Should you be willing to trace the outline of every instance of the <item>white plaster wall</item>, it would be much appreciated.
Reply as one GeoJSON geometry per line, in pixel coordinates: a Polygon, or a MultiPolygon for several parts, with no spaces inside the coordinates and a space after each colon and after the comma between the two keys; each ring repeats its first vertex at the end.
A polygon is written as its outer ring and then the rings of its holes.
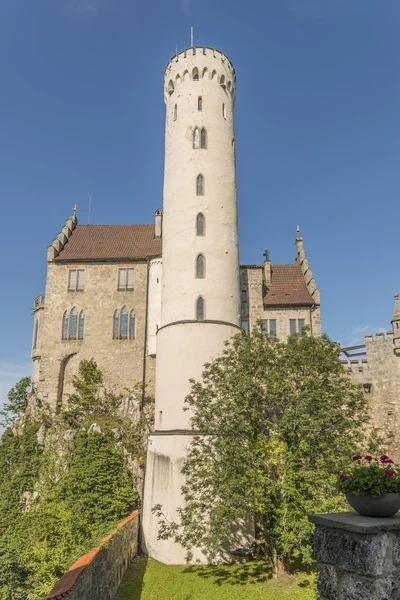
{"type": "Polygon", "coordinates": [[[205,362],[210,362],[221,354],[225,341],[239,332],[239,328],[222,324],[205,323],[183,323],[161,329],[157,336],[156,397],[155,430],[190,429],[191,411],[183,412],[184,400],[190,389],[189,377],[200,381],[205,362]]]}
{"type": "Polygon", "coordinates": [[[206,55],[187,51],[186,59],[181,55],[166,68],[165,83],[167,89],[170,80],[174,82],[175,90],[171,96],[165,91],[166,111],[163,242],[163,295],[162,324],[195,317],[195,303],[198,296],[202,294],[206,303],[207,319],[216,319],[239,323],[239,289],[238,242],[233,110],[234,95],[218,83],[222,74],[234,87],[232,67],[227,59],[223,62],[220,52],[215,56],[210,52],[206,55]],[[207,149],[193,149],[193,132],[196,126],[207,130],[207,149]],[[195,279],[195,263],[198,253],[203,253],[206,260],[206,275],[204,279],[195,279]],[[196,236],[196,216],[201,211],[206,217],[206,235],[196,236]],[[196,179],[199,172],[205,177],[205,196],[196,196],[196,179]],[[192,81],[192,71],[196,66],[199,71],[199,81],[192,81]],[[202,96],[203,111],[198,111],[198,96],[202,96]],[[226,107],[226,120],[221,112],[223,103],[226,107]],[[174,108],[177,104],[177,119],[174,121],[174,108]],[[210,80],[213,70],[218,73],[210,80]]]}
{"type": "Polygon", "coordinates": [[[161,325],[161,301],[162,279],[162,258],[158,258],[150,261],[148,302],[148,338],[147,342],[148,348],[148,353],[151,357],[156,355],[157,328],[161,325]]]}

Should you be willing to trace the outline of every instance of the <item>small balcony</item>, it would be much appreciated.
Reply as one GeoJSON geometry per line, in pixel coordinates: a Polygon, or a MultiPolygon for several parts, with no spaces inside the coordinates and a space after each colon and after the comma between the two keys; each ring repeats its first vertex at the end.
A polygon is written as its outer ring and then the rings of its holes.
{"type": "Polygon", "coordinates": [[[34,311],[44,308],[45,300],[45,295],[43,294],[34,299],[34,311]]]}

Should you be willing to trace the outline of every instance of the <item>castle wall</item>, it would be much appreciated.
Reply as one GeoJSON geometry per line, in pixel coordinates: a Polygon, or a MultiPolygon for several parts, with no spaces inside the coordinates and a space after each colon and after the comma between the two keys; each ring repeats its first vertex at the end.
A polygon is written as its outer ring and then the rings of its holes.
{"type": "Polygon", "coordinates": [[[379,429],[383,434],[392,434],[393,438],[390,444],[389,450],[392,456],[396,461],[400,462],[400,356],[395,354],[395,347],[393,343],[393,332],[388,332],[386,336],[382,333],[378,333],[375,338],[371,335],[365,336],[366,360],[360,362],[354,359],[349,363],[348,373],[352,380],[363,385],[365,396],[371,410],[373,425],[379,429]]]}
{"type": "MultiPolygon", "coordinates": [[[[49,403],[53,409],[66,401],[67,395],[73,391],[71,379],[76,372],[79,362],[83,359],[94,359],[103,373],[105,387],[116,393],[126,394],[125,388],[132,389],[135,384],[142,381],[145,334],[147,275],[147,262],[123,263],[76,263],[66,264],[50,261],[48,265],[45,300],[40,332],[40,367],[34,371],[34,387],[39,397],[49,403]],[[113,339],[113,317],[116,310],[120,312],[123,306],[135,312],[135,339],[113,339]],[[74,306],[78,313],[83,310],[85,315],[84,337],[80,340],[62,340],[63,315],[65,311],[70,312],[74,306]],[[118,291],[118,269],[125,266],[134,267],[134,289],[130,291],[118,291]],[[71,268],[85,269],[85,285],[83,291],[68,291],[68,276],[71,268]]],[[[146,378],[150,394],[154,388],[154,359],[148,357],[146,363],[146,378]]]]}

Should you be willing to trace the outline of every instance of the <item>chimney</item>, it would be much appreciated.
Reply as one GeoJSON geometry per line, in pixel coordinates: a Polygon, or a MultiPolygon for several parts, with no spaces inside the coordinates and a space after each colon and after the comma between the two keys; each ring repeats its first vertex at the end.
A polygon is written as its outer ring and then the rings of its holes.
{"type": "Polygon", "coordinates": [[[271,284],[271,263],[268,250],[266,250],[263,255],[265,259],[263,266],[264,276],[264,281],[267,286],[271,284]]]}
{"type": "Polygon", "coordinates": [[[162,213],[160,209],[155,210],[155,232],[154,239],[161,239],[162,237],[162,213]]]}

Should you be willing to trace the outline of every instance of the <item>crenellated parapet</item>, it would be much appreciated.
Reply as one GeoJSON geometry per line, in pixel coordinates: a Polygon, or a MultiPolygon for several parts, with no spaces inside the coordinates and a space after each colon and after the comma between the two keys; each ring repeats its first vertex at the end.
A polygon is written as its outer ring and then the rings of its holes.
{"type": "Polygon", "coordinates": [[[212,48],[199,46],[194,48],[189,48],[172,57],[170,61],[167,65],[164,74],[164,93],[165,103],[171,97],[179,93],[179,89],[182,84],[196,82],[203,80],[209,80],[220,86],[226,95],[231,97],[234,104],[235,94],[236,75],[232,64],[225,54],[212,48]]]}
{"type": "Polygon", "coordinates": [[[78,222],[76,215],[73,215],[66,220],[65,224],[62,228],[60,233],[57,236],[52,242],[52,244],[48,248],[47,257],[47,261],[50,262],[54,260],[58,255],[64,247],[76,226],[77,226],[78,222]]]}
{"type": "MultiPolygon", "coordinates": [[[[316,305],[320,305],[320,291],[317,287],[316,281],[313,275],[313,273],[305,254],[303,243],[303,238],[297,236],[296,241],[296,262],[301,268],[307,288],[316,305]]],[[[300,231],[298,227],[298,235],[300,231]]]]}

